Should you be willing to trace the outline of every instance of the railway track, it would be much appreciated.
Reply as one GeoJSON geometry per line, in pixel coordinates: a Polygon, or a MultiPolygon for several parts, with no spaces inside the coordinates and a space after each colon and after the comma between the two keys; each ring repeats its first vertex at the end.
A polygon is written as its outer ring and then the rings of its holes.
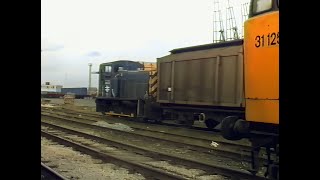
{"type": "Polygon", "coordinates": [[[191,138],[195,143],[198,141],[203,141],[207,144],[212,142],[212,141],[216,142],[221,145],[225,146],[229,146],[236,150],[236,151],[240,150],[251,151],[251,145],[248,140],[234,141],[229,141],[221,137],[220,133],[214,133],[199,131],[200,130],[187,129],[179,127],[172,127],[168,128],[158,124],[151,124],[139,123],[135,121],[133,122],[129,122],[125,120],[113,117],[104,117],[104,118],[99,115],[86,112],[72,110],[70,113],[68,109],[63,110],[58,110],[50,111],[42,110],[42,112],[53,114],[62,115],[66,117],[74,118],[79,119],[83,119],[82,123],[83,122],[95,122],[104,121],[110,124],[122,123],[128,125],[136,130],[143,131],[147,131],[156,134],[157,136],[170,135],[178,137],[188,138],[188,142],[191,138]]]}
{"type": "MultiPolygon", "coordinates": [[[[192,130],[188,130],[187,135],[184,128],[175,128],[165,129],[160,125],[148,124],[150,125],[141,126],[141,124],[135,122],[128,124],[126,120],[125,123],[134,128],[134,130],[142,135],[146,134],[145,132],[151,132],[147,135],[155,138],[159,137],[178,143],[184,142],[189,145],[196,145],[200,146],[200,151],[205,152],[210,152],[216,155],[220,155],[242,160],[244,161],[251,162],[250,152],[252,147],[246,143],[233,141],[229,143],[226,139],[221,139],[221,136],[207,134],[203,132],[196,131],[192,130]],[[208,144],[215,143],[219,144],[219,147],[212,148],[208,148],[208,144]],[[195,136],[190,135],[189,132],[196,132],[195,136]],[[184,130],[184,133],[179,131],[184,130]],[[199,136],[201,137],[194,137],[199,136]],[[222,149],[219,148],[222,147],[222,149]]],[[[103,122],[100,120],[105,120],[110,124],[119,123],[119,119],[113,118],[110,123],[110,118],[105,119],[101,118],[96,118],[96,116],[91,116],[81,112],[76,112],[74,111],[71,113],[64,111],[47,111],[43,110],[44,113],[48,113],[57,115],[61,115],[65,117],[76,118],[77,122],[89,124],[93,124],[96,122],[103,122]]],[[[265,163],[267,158],[265,151],[262,150],[261,159],[265,163]]]]}
{"type": "Polygon", "coordinates": [[[162,179],[177,180],[184,179],[186,179],[179,176],[176,176],[168,173],[164,171],[161,171],[157,169],[149,167],[146,165],[140,164],[132,161],[132,159],[128,159],[120,158],[111,153],[102,152],[101,149],[93,148],[83,144],[75,142],[66,138],[60,136],[63,136],[61,132],[58,136],[56,131],[53,135],[53,132],[49,133],[44,131],[41,131],[41,136],[59,143],[66,146],[71,147],[81,152],[103,160],[105,162],[111,162],[118,165],[122,166],[126,168],[141,172],[143,174],[148,177],[156,177],[162,179]]]}
{"type": "MultiPolygon", "coordinates": [[[[163,126],[176,127],[184,128],[201,131],[205,131],[209,133],[216,133],[221,131],[214,129],[212,129],[204,127],[190,126],[181,124],[166,122],[167,121],[159,123],[161,122],[155,123],[163,126]]],[[[90,117],[97,118],[101,118],[106,117],[105,115],[101,115],[96,113],[92,113],[66,108],[62,108],[57,111],[67,112],[70,114],[76,114],[83,113],[85,116],[90,117]]],[[[118,119],[129,121],[135,119],[133,118],[129,118],[113,116],[106,116],[109,118],[115,117],[115,119],[120,120],[118,119]]],[[[150,121],[139,121],[135,120],[135,122],[139,123],[150,124],[155,124],[154,122],[150,121]]]]}
{"type": "Polygon", "coordinates": [[[248,151],[250,147],[250,143],[247,141],[230,141],[223,139],[219,133],[213,132],[203,132],[202,130],[192,129],[188,129],[188,133],[190,132],[196,136],[200,136],[202,138],[198,138],[191,135],[183,134],[179,133],[179,131],[184,130],[186,129],[179,127],[181,126],[174,126],[169,128],[163,128],[163,125],[153,124],[147,124],[136,121],[132,122],[125,120],[122,118],[117,118],[110,116],[107,117],[91,113],[73,110],[65,109],[55,109],[50,111],[42,110],[42,112],[51,113],[53,112],[57,114],[60,113],[64,113],[63,115],[76,118],[81,119],[96,121],[106,120],[109,123],[125,123],[134,128],[146,131],[162,133],[163,134],[171,134],[177,136],[183,136],[192,139],[192,138],[196,140],[205,140],[218,142],[219,144],[232,145],[236,145],[243,148],[244,149],[248,149],[248,151]],[[165,131],[158,130],[161,129],[165,131]],[[155,129],[157,130],[152,130],[155,129]]]}
{"type": "MultiPolygon", "coordinates": [[[[244,139],[237,141],[231,141],[227,140],[221,136],[220,131],[216,131],[208,128],[192,127],[184,125],[180,125],[169,123],[153,123],[142,121],[138,121],[128,118],[112,116],[106,116],[95,113],[78,110],[71,109],[62,107],[64,108],[58,109],[54,109],[55,112],[59,112],[64,113],[72,117],[76,117],[82,119],[98,121],[104,120],[110,123],[129,123],[128,125],[137,129],[156,133],[167,134],[184,137],[191,139],[198,140],[204,140],[213,141],[226,146],[236,146],[241,149],[247,151],[251,151],[251,143],[248,139],[244,139]],[[187,130],[188,132],[192,132],[192,135],[184,133],[178,133],[182,130],[187,130]],[[165,131],[158,131],[159,127],[161,129],[165,129],[165,131]],[[165,126],[171,127],[168,129],[167,127],[163,128],[165,126]],[[158,129],[153,131],[153,128],[158,129]],[[202,138],[198,138],[198,136],[202,138]]],[[[263,159],[267,159],[266,155],[266,151],[263,147],[261,150],[263,156],[263,159]]]]}
{"type": "Polygon", "coordinates": [[[127,137],[134,136],[135,138],[151,140],[155,142],[161,142],[172,145],[178,146],[182,148],[186,147],[190,150],[212,155],[224,157],[231,158],[238,161],[243,161],[250,162],[251,160],[249,151],[248,147],[244,146],[240,146],[232,144],[221,144],[217,146],[219,147],[214,147],[210,146],[211,141],[206,140],[199,138],[191,138],[177,135],[151,131],[151,133],[146,133],[144,129],[134,129],[134,131],[125,131],[117,129],[110,127],[105,127],[94,124],[98,121],[93,120],[89,120],[76,118],[69,118],[68,115],[44,114],[43,112],[42,116],[45,117],[54,118],[54,120],[62,122],[89,128],[91,129],[95,129],[106,132],[110,131],[114,134],[122,135],[127,137]]]}
{"type": "Polygon", "coordinates": [[[180,167],[182,164],[188,168],[198,168],[206,172],[203,174],[209,174],[212,172],[229,177],[235,177],[245,179],[266,179],[259,176],[253,176],[249,173],[245,171],[196,161],[180,157],[170,154],[161,153],[149,150],[145,148],[126,144],[122,142],[116,142],[116,141],[85,133],[68,128],[44,122],[42,122],[42,128],[47,130],[46,131],[42,130],[41,135],[47,138],[60,143],[64,145],[72,147],[82,152],[102,159],[111,161],[128,168],[136,170],[147,176],[154,177],[161,179],[191,179],[189,177],[176,171],[169,170],[158,166],[159,162],[165,161],[170,166],[175,167],[178,162],[180,167]]]}
{"type": "Polygon", "coordinates": [[[45,164],[41,162],[41,179],[46,180],[68,180],[61,175],[49,167],[45,165],[45,164]]]}

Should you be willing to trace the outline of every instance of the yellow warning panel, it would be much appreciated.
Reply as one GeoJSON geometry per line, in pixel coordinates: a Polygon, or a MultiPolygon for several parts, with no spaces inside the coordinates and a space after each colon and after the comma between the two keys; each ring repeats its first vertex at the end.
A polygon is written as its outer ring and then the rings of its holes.
{"type": "Polygon", "coordinates": [[[279,100],[256,100],[246,99],[246,120],[256,122],[268,123],[275,124],[279,124],[279,100]]]}
{"type": "Polygon", "coordinates": [[[246,116],[246,120],[256,122],[279,124],[279,11],[273,11],[271,12],[256,16],[247,20],[244,25],[244,58],[245,84],[246,116]]]}

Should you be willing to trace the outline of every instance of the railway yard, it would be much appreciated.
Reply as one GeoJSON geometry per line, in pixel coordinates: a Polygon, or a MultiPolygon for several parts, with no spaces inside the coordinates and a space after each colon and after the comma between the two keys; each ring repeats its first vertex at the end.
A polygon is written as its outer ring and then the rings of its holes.
{"type": "MultiPolygon", "coordinates": [[[[237,180],[258,180],[262,179],[279,180],[279,0],[251,0],[241,6],[246,13],[243,18],[243,38],[239,36],[234,18],[227,17],[226,32],[223,31],[219,7],[219,0],[214,0],[214,43],[175,48],[151,61],[117,58],[129,53],[124,48],[116,58],[102,56],[96,73],[91,70],[92,63],[88,63],[89,67],[88,87],[70,87],[76,84],[82,84],[80,75],[77,79],[74,70],[70,70],[73,80],[67,82],[69,71],[65,70],[65,80],[60,76],[53,79],[53,84],[48,81],[41,85],[41,179],[79,179],[83,180],[128,179],[156,179],[237,180]],[[91,86],[91,74],[97,74],[97,87],[91,86]],[[216,27],[217,22],[221,28],[216,27]]],[[[226,10],[234,17],[232,7],[227,1],[226,10]]],[[[93,55],[101,55],[94,51],[93,55]]],[[[78,62],[74,65],[84,65],[78,62]]]]}
{"type": "MultiPolygon", "coordinates": [[[[238,141],[229,141],[222,138],[217,132],[211,131],[207,131],[206,128],[191,128],[163,123],[159,124],[138,122],[127,119],[111,116],[105,116],[95,112],[94,100],[77,100],[74,105],[67,105],[63,104],[61,99],[53,99],[48,103],[43,103],[41,109],[41,160],[44,165],[50,168],[62,177],[69,179],[209,179],[265,179],[263,175],[263,168],[254,176],[246,170],[250,167],[250,143],[245,139],[238,141]]],[[[262,153],[260,159],[266,160],[262,153]]]]}

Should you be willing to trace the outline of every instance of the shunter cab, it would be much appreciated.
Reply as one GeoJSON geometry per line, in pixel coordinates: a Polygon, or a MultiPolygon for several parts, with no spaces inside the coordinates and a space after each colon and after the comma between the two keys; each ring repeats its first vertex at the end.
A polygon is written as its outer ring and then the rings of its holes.
{"type": "Polygon", "coordinates": [[[144,115],[143,110],[144,105],[143,103],[146,95],[148,95],[149,90],[149,86],[150,74],[156,71],[156,63],[138,62],[126,60],[120,60],[101,64],[99,70],[99,93],[96,99],[96,111],[105,114],[127,117],[139,117],[144,115]]]}

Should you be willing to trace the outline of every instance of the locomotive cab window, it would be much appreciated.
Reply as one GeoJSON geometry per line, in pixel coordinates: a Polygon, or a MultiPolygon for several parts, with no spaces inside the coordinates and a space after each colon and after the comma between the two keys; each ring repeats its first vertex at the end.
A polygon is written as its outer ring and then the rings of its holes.
{"type": "Polygon", "coordinates": [[[252,6],[253,4],[253,12],[254,14],[258,14],[262,12],[270,10],[272,7],[272,0],[254,0],[252,6]]]}
{"type": "Polygon", "coordinates": [[[111,68],[112,70],[111,66],[105,66],[105,72],[111,73],[111,68]]]}
{"type": "Polygon", "coordinates": [[[123,67],[119,66],[115,66],[114,68],[114,72],[117,73],[118,71],[122,71],[123,69],[123,67]]]}

